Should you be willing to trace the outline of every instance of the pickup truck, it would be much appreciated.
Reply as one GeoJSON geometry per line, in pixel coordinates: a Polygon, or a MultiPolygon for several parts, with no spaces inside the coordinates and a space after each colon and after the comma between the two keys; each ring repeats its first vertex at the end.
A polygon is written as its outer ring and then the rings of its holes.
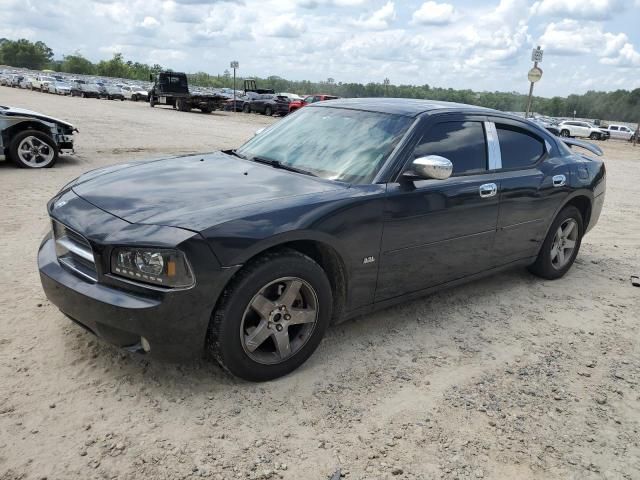
{"type": "Polygon", "coordinates": [[[217,94],[191,93],[189,89],[186,73],[165,71],[161,72],[156,75],[150,75],[153,86],[149,93],[149,103],[152,108],[158,105],[169,105],[181,111],[190,111],[194,108],[201,110],[204,113],[209,113],[217,109],[223,109],[226,97],[217,94]]]}
{"type": "Polygon", "coordinates": [[[593,125],[588,122],[573,120],[566,120],[561,122],[557,127],[560,131],[560,137],[581,137],[588,138],[592,140],[606,140],[610,137],[610,133],[605,129],[593,125]]]}
{"type": "Polygon", "coordinates": [[[608,131],[611,139],[617,139],[630,140],[633,136],[635,132],[634,130],[626,126],[622,125],[614,125],[612,124],[605,128],[602,128],[608,131]]]}

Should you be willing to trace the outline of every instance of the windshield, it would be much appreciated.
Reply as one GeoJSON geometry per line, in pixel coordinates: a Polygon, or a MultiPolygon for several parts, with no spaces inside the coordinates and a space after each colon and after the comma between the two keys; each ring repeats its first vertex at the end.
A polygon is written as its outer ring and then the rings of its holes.
{"type": "Polygon", "coordinates": [[[245,158],[272,161],[310,172],[319,177],[351,183],[368,183],[372,180],[414,119],[398,115],[334,108],[305,108],[286,118],[264,132],[254,137],[236,152],[245,158]]]}

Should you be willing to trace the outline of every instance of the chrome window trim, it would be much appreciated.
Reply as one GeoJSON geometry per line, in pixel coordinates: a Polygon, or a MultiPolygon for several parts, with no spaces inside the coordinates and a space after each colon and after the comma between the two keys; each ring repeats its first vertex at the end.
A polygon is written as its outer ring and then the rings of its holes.
{"type": "Polygon", "coordinates": [[[488,149],[488,170],[498,170],[502,169],[501,151],[496,127],[494,122],[490,121],[485,121],[484,123],[486,140],[488,149]]]}
{"type": "Polygon", "coordinates": [[[68,237],[65,236],[55,240],[57,243],[67,250],[86,260],[90,262],[95,263],[94,256],[92,252],[83,248],[79,245],[71,241],[68,237]]]}

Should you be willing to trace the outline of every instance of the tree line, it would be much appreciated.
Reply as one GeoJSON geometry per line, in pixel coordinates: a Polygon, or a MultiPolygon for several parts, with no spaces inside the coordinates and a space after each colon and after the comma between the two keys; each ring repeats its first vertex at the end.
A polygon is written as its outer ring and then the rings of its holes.
{"type": "MultiPolygon", "coordinates": [[[[331,78],[320,82],[288,80],[275,75],[265,78],[255,78],[260,88],[272,88],[278,92],[291,92],[301,94],[323,93],[346,97],[378,97],[382,96],[440,100],[471,104],[506,111],[525,111],[527,96],[516,92],[478,92],[468,89],[458,89],[435,87],[428,85],[396,85],[370,82],[366,84],[337,82],[331,78]]],[[[141,80],[148,80],[150,75],[164,69],[160,64],[149,65],[124,59],[122,54],[116,52],[111,59],[94,63],[77,52],[55,60],[53,51],[42,41],[32,42],[25,39],[13,40],[2,38],[0,42],[0,64],[37,70],[48,69],[68,73],[141,80]]],[[[533,100],[533,110],[541,114],[557,117],[572,117],[574,110],[578,118],[603,119],[636,122],[640,121],[640,87],[633,90],[618,90],[610,92],[590,91],[582,95],[556,96],[551,98],[535,96],[533,100]]],[[[190,83],[197,86],[234,88],[233,77],[226,69],[223,74],[213,75],[203,72],[189,74],[190,83]]],[[[243,77],[237,77],[236,88],[242,88],[243,77]]]]}

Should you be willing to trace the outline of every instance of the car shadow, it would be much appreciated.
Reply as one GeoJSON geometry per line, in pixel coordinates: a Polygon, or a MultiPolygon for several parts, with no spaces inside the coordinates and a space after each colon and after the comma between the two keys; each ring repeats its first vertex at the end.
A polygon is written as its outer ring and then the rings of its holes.
{"type": "MultiPolygon", "coordinates": [[[[483,317],[482,312],[488,310],[498,302],[496,291],[510,299],[510,290],[529,290],[544,283],[523,269],[515,269],[497,275],[439,292],[370,314],[364,315],[330,327],[321,345],[306,363],[288,376],[269,382],[258,384],[244,381],[229,374],[212,360],[201,360],[183,364],[177,364],[126,352],[107,344],[72,323],[66,327],[72,335],[65,344],[76,358],[71,363],[82,370],[72,376],[90,376],[90,381],[113,383],[128,379],[132,389],[142,388],[153,391],[155,395],[169,399],[186,393],[194,397],[217,395],[225,397],[246,391],[254,392],[258,389],[265,394],[271,395],[294,388],[312,389],[320,377],[329,383],[340,382],[344,372],[358,364],[366,366],[367,358],[382,362],[388,353],[389,343],[398,342],[400,347],[407,337],[411,345],[405,344],[404,348],[413,351],[424,349],[431,338],[438,338],[440,348],[457,349],[456,338],[468,325],[469,317],[483,317]],[[366,349],[366,359],[359,354],[366,349]],[[416,327],[419,337],[415,338],[416,327]]],[[[488,324],[494,320],[486,315],[488,324]]]]}

